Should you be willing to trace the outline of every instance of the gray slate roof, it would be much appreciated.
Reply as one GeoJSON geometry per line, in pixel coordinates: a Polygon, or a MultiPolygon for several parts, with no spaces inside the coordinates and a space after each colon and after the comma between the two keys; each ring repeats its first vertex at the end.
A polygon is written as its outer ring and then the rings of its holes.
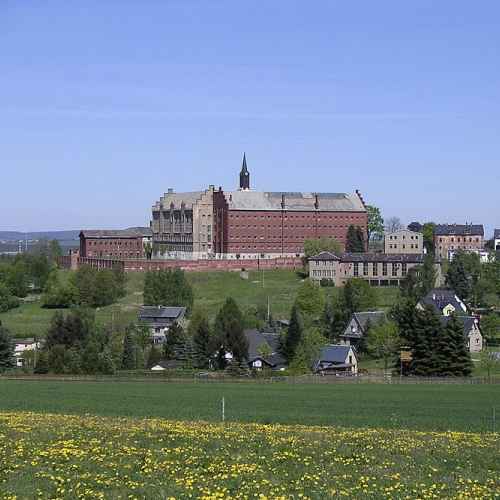
{"type": "Polygon", "coordinates": [[[430,290],[426,296],[420,300],[421,304],[433,306],[437,311],[437,312],[441,314],[443,308],[450,304],[454,307],[458,314],[466,312],[463,309],[461,304],[453,290],[441,288],[435,288],[430,290]]]}
{"type": "Polygon", "coordinates": [[[321,349],[319,357],[318,362],[335,363],[344,363],[348,355],[351,346],[343,345],[327,345],[321,349]]]}
{"type": "Polygon", "coordinates": [[[400,263],[413,263],[422,264],[424,261],[424,255],[420,254],[395,254],[373,253],[343,253],[340,257],[342,262],[364,262],[393,263],[391,262],[400,263]]]}
{"type": "Polygon", "coordinates": [[[365,212],[366,210],[360,198],[357,194],[336,193],[312,193],[290,192],[268,192],[246,191],[235,191],[231,192],[226,192],[225,196],[228,206],[232,210],[281,210],[282,196],[284,196],[285,205],[285,209],[291,211],[310,211],[315,210],[316,195],[318,200],[318,209],[321,211],[365,212]]]}
{"type": "Polygon", "coordinates": [[[158,319],[169,320],[176,320],[180,319],[184,316],[186,312],[186,308],[182,307],[156,306],[142,306],[139,311],[138,317],[140,321],[153,321],[158,319]]]}
{"type": "Polygon", "coordinates": [[[340,260],[340,257],[331,252],[325,251],[323,251],[316,255],[309,258],[310,261],[327,261],[340,260]]]}
{"type": "Polygon", "coordinates": [[[467,236],[471,235],[478,236],[484,236],[484,225],[462,224],[440,224],[435,226],[434,234],[439,236],[450,235],[467,236]]]}
{"type": "Polygon", "coordinates": [[[132,228],[120,230],[82,230],[80,233],[80,237],[99,239],[100,238],[104,239],[111,238],[132,238],[149,236],[153,235],[151,229],[146,227],[142,228],[132,228]]]}
{"type": "MultiPolygon", "coordinates": [[[[472,329],[474,325],[474,323],[477,319],[475,317],[471,316],[457,316],[458,320],[463,324],[464,330],[464,336],[467,337],[469,333],[472,329]]],[[[440,316],[440,320],[444,326],[447,324],[451,318],[451,316],[440,316]]]]}
{"type": "Polygon", "coordinates": [[[249,329],[244,331],[245,336],[249,345],[248,352],[248,359],[250,363],[257,358],[262,359],[268,364],[272,366],[282,366],[286,364],[286,360],[279,352],[280,345],[279,334],[274,333],[262,332],[255,329],[249,329]],[[263,358],[259,351],[263,344],[267,344],[272,352],[271,356],[263,358]]]}

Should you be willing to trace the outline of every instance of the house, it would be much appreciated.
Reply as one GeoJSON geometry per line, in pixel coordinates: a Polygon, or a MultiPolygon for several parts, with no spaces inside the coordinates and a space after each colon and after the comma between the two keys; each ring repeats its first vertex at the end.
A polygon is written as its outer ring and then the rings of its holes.
{"type": "MultiPolygon", "coordinates": [[[[481,352],[483,347],[483,338],[479,326],[479,321],[476,317],[470,316],[458,316],[459,321],[463,322],[464,331],[464,335],[467,340],[467,346],[470,352],[481,352]]],[[[443,325],[446,325],[450,319],[450,316],[441,316],[441,321],[443,325]]]]}
{"type": "MultiPolygon", "coordinates": [[[[490,253],[486,250],[472,249],[470,250],[466,250],[467,253],[473,253],[479,256],[479,259],[481,263],[488,263],[490,259],[490,253]]],[[[448,260],[451,261],[454,259],[457,252],[463,252],[465,251],[464,250],[458,249],[452,249],[448,250],[448,260]]]]}
{"type": "Polygon", "coordinates": [[[363,336],[366,335],[367,331],[370,326],[387,320],[385,311],[370,311],[368,312],[359,312],[353,313],[349,322],[345,329],[343,334],[340,336],[342,344],[357,346],[360,342],[363,336]]]}
{"type": "Polygon", "coordinates": [[[466,315],[468,312],[467,308],[463,301],[459,299],[453,290],[441,288],[434,288],[428,292],[428,293],[417,305],[418,309],[423,310],[426,305],[434,307],[437,313],[444,316],[448,316],[455,312],[458,315],[466,315]]]}
{"type": "Polygon", "coordinates": [[[266,368],[274,370],[283,370],[286,366],[286,359],[279,353],[280,343],[280,339],[278,334],[274,333],[261,332],[255,329],[250,329],[244,331],[248,344],[248,361],[249,367],[258,370],[266,368]]]}
{"type": "Polygon", "coordinates": [[[384,234],[384,254],[423,254],[424,250],[423,243],[423,233],[412,231],[408,229],[404,229],[384,234]]]}
{"type": "Polygon", "coordinates": [[[25,339],[16,339],[15,344],[14,355],[17,367],[23,367],[26,361],[25,358],[26,353],[31,351],[35,351],[41,347],[41,343],[37,341],[33,338],[27,338],[25,339]]]}
{"type": "Polygon", "coordinates": [[[160,344],[165,342],[168,330],[173,323],[177,323],[183,327],[186,311],[186,307],[152,306],[142,306],[139,311],[138,316],[138,323],[145,325],[150,329],[153,343],[156,344],[160,344]]]}
{"type": "Polygon", "coordinates": [[[356,352],[354,346],[344,345],[327,345],[321,349],[318,359],[314,362],[313,369],[314,373],[327,374],[342,374],[356,375],[358,372],[358,362],[356,352]]]}
{"type": "MultiPolygon", "coordinates": [[[[408,254],[358,253],[344,253],[337,255],[331,252],[322,252],[309,258],[309,274],[311,279],[315,281],[327,280],[331,281],[337,286],[343,286],[350,278],[359,278],[367,280],[373,286],[399,286],[401,281],[405,279],[410,269],[416,266],[423,265],[425,256],[421,253],[408,254]]],[[[436,284],[441,282],[441,261],[437,259],[434,263],[436,278],[436,284]]]]}
{"type": "Polygon", "coordinates": [[[442,259],[449,259],[449,250],[456,250],[460,249],[466,251],[479,250],[483,250],[484,246],[484,229],[483,225],[464,224],[440,224],[435,226],[434,233],[434,243],[436,254],[442,259]]]}

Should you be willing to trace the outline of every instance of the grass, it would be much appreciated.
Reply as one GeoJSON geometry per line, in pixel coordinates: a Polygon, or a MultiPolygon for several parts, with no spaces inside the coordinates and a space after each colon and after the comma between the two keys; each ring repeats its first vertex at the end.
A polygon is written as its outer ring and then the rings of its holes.
{"type": "Polygon", "coordinates": [[[262,499],[387,498],[498,498],[500,494],[500,459],[497,434],[436,433],[401,430],[363,429],[245,424],[208,424],[204,422],[185,422],[150,419],[145,420],[62,415],[0,413],[0,490],[4,499],[25,498],[89,499],[100,498],[132,499],[181,498],[199,498],[205,500],[258,498],[262,499]]]}
{"type": "MultiPolygon", "coordinates": [[[[402,428],[419,430],[486,431],[493,429],[493,407],[500,416],[500,386],[490,385],[449,385],[319,384],[258,383],[156,382],[89,382],[0,380],[0,411],[23,411],[83,414],[92,414],[104,416],[155,417],[179,420],[221,421],[221,398],[225,398],[227,419],[231,421],[268,423],[387,428],[392,429],[402,428]]],[[[500,421],[495,429],[500,431],[500,421]]]]}
{"type": "MultiPolygon", "coordinates": [[[[248,279],[241,279],[239,272],[222,272],[224,271],[186,273],[193,287],[196,307],[204,311],[213,319],[227,297],[234,297],[241,307],[267,305],[268,298],[272,314],[275,319],[288,318],[289,313],[302,279],[296,272],[288,270],[271,270],[263,272],[254,271],[249,273],[248,279]]],[[[17,337],[44,336],[52,316],[57,309],[43,309],[39,300],[34,302],[25,302],[20,307],[4,313],[0,313],[0,321],[17,337]]],[[[126,296],[113,305],[96,309],[96,321],[101,324],[114,323],[115,327],[122,327],[136,319],[138,309],[142,303],[142,296],[144,275],[140,273],[129,273],[127,277],[127,291],[126,296]]],[[[397,288],[377,288],[378,306],[383,309],[388,309],[395,301],[399,292],[397,288]]],[[[325,288],[325,292],[330,295],[338,292],[336,288],[325,288]]],[[[67,278],[68,271],[60,271],[63,280],[67,278]]]]}

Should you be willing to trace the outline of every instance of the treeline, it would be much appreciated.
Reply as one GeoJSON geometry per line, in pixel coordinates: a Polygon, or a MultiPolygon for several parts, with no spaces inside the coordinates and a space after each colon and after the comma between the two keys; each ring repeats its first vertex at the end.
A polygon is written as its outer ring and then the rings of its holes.
{"type": "Polygon", "coordinates": [[[122,268],[118,265],[112,269],[95,269],[89,266],[80,266],[78,270],[67,276],[63,276],[55,270],[49,274],[42,298],[42,306],[49,308],[63,308],[77,306],[100,307],[112,304],[125,295],[126,291],[126,277],[122,268]]]}
{"type": "Polygon", "coordinates": [[[143,295],[144,305],[182,306],[187,308],[188,313],[192,310],[194,299],[194,294],[191,286],[186,278],[185,273],[181,270],[176,268],[171,270],[150,271],[146,273],[144,283],[144,293],[143,295]]]}

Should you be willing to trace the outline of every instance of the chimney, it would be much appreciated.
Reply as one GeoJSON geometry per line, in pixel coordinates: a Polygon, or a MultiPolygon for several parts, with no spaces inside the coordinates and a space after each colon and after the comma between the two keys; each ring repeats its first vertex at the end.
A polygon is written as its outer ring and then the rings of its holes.
{"type": "Polygon", "coordinates": [[[172,194],[174,193],[174,189],[172,188],[168,188],[167,193],[168,194],[172,194]]]}
{"type": "Polygon", "coordinates": [[[281,209],[285,209],[285,196],[286,195],[282,194],[281,199],[281,209]]]}
{"type": "Polygon", "coordinates": [[[319,203],[318,194],[315,194],[315,201],[314,206],[316,210],[319,209],[319,203]]]}

